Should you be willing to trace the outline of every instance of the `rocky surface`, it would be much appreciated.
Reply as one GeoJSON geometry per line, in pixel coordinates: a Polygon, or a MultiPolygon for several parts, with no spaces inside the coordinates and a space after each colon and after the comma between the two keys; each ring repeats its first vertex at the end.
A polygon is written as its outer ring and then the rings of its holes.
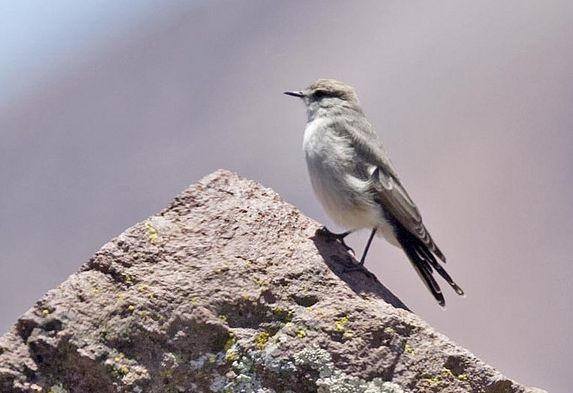
{"type": "Polygon", "coordinates": [[[0,392],[316,392],[332,393],[471,392],[497,393],[542,392],[510,380],[434,330],[416,316],[374,278],[359,271],[343,272],[349,257],[342,246],[314,234],[320,225],[300,213],[297,209],[281,200],[275,192],[227,171],[218,171],[183,191],[164,211],[134,226],[101,248],[80,271],[40,299],[0,341],[0,392]]]}

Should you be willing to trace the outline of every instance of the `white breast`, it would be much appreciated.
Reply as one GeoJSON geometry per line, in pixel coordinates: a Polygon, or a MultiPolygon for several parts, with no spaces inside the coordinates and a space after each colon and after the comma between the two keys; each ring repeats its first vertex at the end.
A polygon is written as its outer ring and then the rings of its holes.
{"type": "Polygon", "coordinates": [[[309,174],[314,191],[326,212],[338,224],[346,228],[355,229],[375,226],[374,222],[378,219],[377,214],[372,214],[371,205],[366,201],[364,190],[367,186],[366,182],[353,176],[349,169],[353,167],[354,151],[348,142],[330,130],[329,125],[330,120],[323,118],[318,118],[308,124],[305,131],[303,145],[309,174]]]}
{"type": "Polygon", "coordinates": [[[357,230],[357,229],[378,227],[380,234],[393,244],[397,244],[392,230],[382,215],[380,207],[370,200],[367,192],[368,182],[360,178],[354,172],[356,155],[349,141],[339,136],[329,128],[330,119],[323,117],[319,117],[308,123],[304,133],[303,146],[309,174],[314,191],[326,212],[336,223],[346,229],[357,230]]]}

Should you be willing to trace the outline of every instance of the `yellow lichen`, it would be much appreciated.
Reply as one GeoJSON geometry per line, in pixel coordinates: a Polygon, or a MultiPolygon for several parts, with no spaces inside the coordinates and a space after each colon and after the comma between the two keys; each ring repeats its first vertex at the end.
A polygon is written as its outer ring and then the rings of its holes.
{"type": "Polygon", "coordinates": [[[423,377],[422,375],[422,380],[426,381],[426,382],[432,386],[438,386],[441,382],[439,376],[434,376],[424,375],[423,377]]]}
{"type": "Polygon", "coordinates": [[[42,315],[45,317],[49,315],[50,313],[51,312],[47,309],[43,309],[42,311],[42,315]]]}
{"type": "Polygon", "coordinates": [[[227,322],[228,318],[228,316],[223,314],[222,314],[218,316],[218,320],[219,319],[224,322],[227,322]]]}
{"type": "Polygon", "coordinates": [[[463,381],[467,381],[468,379],[467,375],[465,374],[460,374],[456,377],[460,380],[463,381]]]}
{"type": "Polygon", "coordinates": [[[389,335],[391,335],[395,333],[395,330],[391,327],[385,327],[384,329],[384,333],[385,333],[389,335]]]}
{"type": "Polygon", "coordinates": [[[127,309],[129,312],[133,312],[135,310],[135,306],[131,304],[127,307],[127,309]]]}
{"type": "Polygon", "coordinates": [[[199,303],[199,297],[197,296],[193,296],[191,299],[191,303],[195,305],[199,303]]]}
{"type": "Polygon", "coordinates": [[[148,220],[147,222],[145,222],[144,226],[147,234],[148,240],[151,243],[155,243],[155,242],[158,238],[158,232],[148,220]]]}
{"type": "Polygon", "coordinates": [[[230,334],[228,339],[226,341],[224,345],[224,349],[225,351],[229,351],[233,345],[234,345],[236,341],[235,337],[231,334],[230,334]]]}
{"type": "Polygon", "coordinates": [[[239,355],[237,351],[231,350],[225,353],[225,361],[229,363],[231,363],[238,359],[239,357],[239,355]]]}
{"type": "Polygon", "coordinates": [[[128,374],[129,372],[129,368],[126,364],[122,364],[125,358],[124,354],[120,352],[113,358],[114,363],[112,367],[113,367],[112,372],[116,377],[120,377],[120,378],[128,374]]]}
{"type": "Polygon", "coordinates": [[[127,285],[132,286],[134,284],[133,277],[132,275],[128,274],[123,274],[123,279],[124,283],[129,284],[127,285]]]}
{"type": "Polygon", "coordinates": [[[173,375],[173,374],[172,370],[168,369],[162,369],[159,374],[162,379],[171,379],[173,375]]]}
{"type": "Polygon", "coordinates": [[[254,337],[254,341],[257,346],[260,350],[264,350],[268,343],[270,337],[268,332],[264,331],[257,333],[254,337]]]}
{"type": "Polygon", "coordinates": [[[335,321],[335,328],[338,332],[342,333],[346,333],[347,331],[346,325],[349,321],[349,320],[348,316],[343,316],[343,317],[335,321]]]}
{"type": "Polygon", "coordinates": [[[127,375],[129,372],[129,368],[128,366],[124,364],[120,364],[115,367],[115,369],[118,374],[118,375],[123,376],[127,375]]]}
{"type": "Polygon", "coordinates": [[[272,313],[278,318],[285,322],[291,322],[294,316],[294,312],[292,310],[288,310],[279,306],[274,308],[273,307],[272,313]]]}
{"type": "Polygon", "coordinates": [[[296,332],[296,336],[300,338],[306,337],[306,331],[304,329],[300,329],[296,332]]]}
{"type": "Polygon", "coordinates": [[[411,345],[407,343],[406,343],[404,347],[404,351],[407,353],[412,354],[414,353],[414,351],[411,345]]]}

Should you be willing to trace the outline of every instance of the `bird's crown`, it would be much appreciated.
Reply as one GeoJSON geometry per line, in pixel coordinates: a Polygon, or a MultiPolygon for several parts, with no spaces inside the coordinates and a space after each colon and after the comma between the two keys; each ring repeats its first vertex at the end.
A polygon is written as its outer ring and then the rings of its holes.
{"type": "Polygon", "coordinates": [[[310,85],[306,90],[305,95],[311,99],[317,100],[326,97],[336,97],[348,101],[357,101],[357,95],[352,87],[342,82],[331,79],[319,79],[310,85]]]}

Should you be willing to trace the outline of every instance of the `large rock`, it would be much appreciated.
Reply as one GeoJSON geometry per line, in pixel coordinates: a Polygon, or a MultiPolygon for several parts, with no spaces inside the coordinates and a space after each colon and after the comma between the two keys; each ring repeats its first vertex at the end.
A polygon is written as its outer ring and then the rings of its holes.
{"type": "Polygon", "coordinates": [[[182,192],[164,211],[129,229],[103,247],[80,271],[40,299],[0,341],[0,392],[320,392],[485,392],[489,393],[541,391],[517,384],[434,330],[412,313],[378,281],[360,271],[343,272],[349,257],[342,246],[314,234],[319,225],[279,198],[275,192],[227,171],[218,171],[182,192]]]}

